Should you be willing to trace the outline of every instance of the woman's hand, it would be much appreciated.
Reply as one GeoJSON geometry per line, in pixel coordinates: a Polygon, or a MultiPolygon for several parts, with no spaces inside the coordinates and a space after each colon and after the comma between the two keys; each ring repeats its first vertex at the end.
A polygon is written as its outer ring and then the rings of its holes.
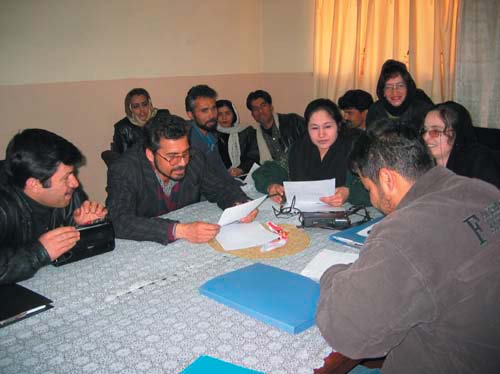
{"type": "Polygon", "coordinates": [[[272,184],[268,186],[267,190],[268,194],[271,198],[274,201],[281,204],[283,200],[284,193],[284,189],[283,185],[279,184],[272,184]]]}
{"type": "Polygon", "coordinates": [[[239,168],[229,168],[228,170],[229,174],[233,177],[238,177],[243,174],[243,170],[239,168]]]}
{"type": "Polygon", "coordinates": [[[331,206],[335,207],[339,207],[343,205],[347,200],[349,196],[349,189],[346,187],[338,187],[336,190],[335,194],[327,197],[324,197],[320,198],[321,201],[331,206]]]}

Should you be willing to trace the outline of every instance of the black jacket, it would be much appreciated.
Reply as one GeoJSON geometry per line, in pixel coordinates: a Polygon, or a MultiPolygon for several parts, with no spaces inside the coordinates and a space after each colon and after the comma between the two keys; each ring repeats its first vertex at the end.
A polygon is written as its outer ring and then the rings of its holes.
{"type": "MultiPolygon", "coordinates": [[[[42,267],[51,262],[49,255],[33,232],[35,225],[28,199],[22,190],[8,183],[4,168],[3,162],[0,162],[0,284],[5,284],[17,282],[30,278],[42,267]]],[[[86,199],[86,194],[79,189],[74,192],[70,204],[64,208],[54,208],[52,212],[51,221],[48,226],[52,229],[62,226],[74,225],[73,213],[86,199]]]]}
{"type": "MultiPolygon", "coordinates": [[[[143,128],[139,126],[135,125],[126,117],[122,119],[114,125],[114,129],[113,144],[112,150],[121,154],[133,145],[136,144],[143,144],[143,128]]],[[[165,109],[159,109],[156,114],[156,116],[165,116],[169,115],[169,111],[165,109]]]]}
{"type": "Polygon", "coordinates": [[[307,134],[306,126],[304,118],[294,113],[284,114],[278,112],[278,117],[280,125],[279,129],[281,136],[282,141],[288,151],[292,144],[296,141],[303,138],[307,134]]]}
{"type": "MultiPolygon", "coordinates": [[[[141,241],[152,241],[164,244],[168,244],[168,233],[175,221],[157,217],[166,213],[158,204],[159,194],[164,195],[151,165],[148,160],[142,147],[132,147],[108,168],[108,184],[107,188],[108,196],[106,204],[113,222],[116,235],[119,238],[141,241]]],[[[185,176],[181,183],[177,201],[177,209],[200,201],[202,194],[211,202],[216,202],[221,209],[249,200],[239,187],[222,179],[207,162],[205,157],[199,150],[191,148],[192,155],[186,170],[185,176]]]]}
{"type": "Polygon", "coordinates": [[[371,105],[368,111],[366,121],[367,130],[378,120],[385,118],[395,118],[402,124],[411,126],[417,131],[421,128],[424,118],[427,113],[433,106],[433,104],[418,97],[415,97],[408,106],[406,110],[400,116],[392,116],[386,109],[382,100],[377,101],[371,105]]]}
{"type": "MultiPolygon", "coordinates": [[[[256,138],[256,130],[250,126],[239,132],[238,136],[241,152],[239,169],[242,169],[243,173],[248,173],[251,167],[255,163],[259,163],[260,158],[256,138]]],[[[231,167],[231,162],[228,151],[228,144],[229,134],[218,132],[218,144],[219,152],[227,169],[231,167]]]]}

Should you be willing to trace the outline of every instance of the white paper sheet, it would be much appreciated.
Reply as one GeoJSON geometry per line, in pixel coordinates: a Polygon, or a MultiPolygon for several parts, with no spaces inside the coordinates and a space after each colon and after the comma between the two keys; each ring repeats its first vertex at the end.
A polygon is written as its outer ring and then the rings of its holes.
{"type": "Polygon", "coordinates": [[[240,249],[258,246],[278,238],[279,236],[263,228],[259,222],[253,221],[254,222],[243,224],[245,223],[233,223],[229,225],[223,226],[216,237],[216,239],[223,248],[227,251],[240,249]]]}
{"type": "Polygon", "coordinates": [[[257,199],[252,200],[243,204],[237,205],[233,207],[228,208],[224,210],[220,218],[218,223],[221,227],[238,221],[242,218],[246,217],[250,212],[258,207],[267,197],[267,194],[257,199]]]}
{"type": "Polygon", "coordinates": [[[253,172],[257,170],[260,166],[259,164],[255,163],[254,162],[244,180],[242,181],[246,184],[254,184],[254,182],[252,176],[253,172]]]}
{"type": "Polygon", "coordinates": [[[301,274],[314,280],[319,282],[320,279],[323,273],[330,267],[337,264],[348,264],[352,263],[358,259],[359,255],[360,254],[338,252],[330,250],[322,250],[309,262],[301,273],[301,274]]]}
{"type": "Polygon", "coordinates": [[[335,177],[334,179],[315,181],[307,181],[293,182],[285,181],[284,184],[285,195],[287,199],[286,205],[289,206],[295,195],[295,208],[305,212],[334,211],[341,211],[345,208],[336,208],[324,203],[320,201],[320,198],[330,196],[335,193],[335,177]]]}

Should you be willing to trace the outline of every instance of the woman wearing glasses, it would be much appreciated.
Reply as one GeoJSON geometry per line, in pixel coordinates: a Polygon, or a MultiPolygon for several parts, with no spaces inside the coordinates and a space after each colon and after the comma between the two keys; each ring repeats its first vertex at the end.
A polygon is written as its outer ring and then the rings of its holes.
{"type": "Polygon", "coordinates": [[[387,60],[382,67],[380,76],[377,85],[377,96],[380,99],[370,106],[367,116],[366,123],[368,129],[378,120],[384,118],[398,119],[403,124],[413,126],[417,131],[422,122],[424,114],[434,105],[425,92],[417,88],[413,79],[403,63],[395,60],[387,60]]]}
{"type": "Polygon", "coordinates": [[[495,159],[493,152],[488,148],[478,143],[474,130],[470,114],[465,107],[453,101],[449,101],[438,105],[427,113],[421,132],[424,140],[435,159],[437,164],[448,168],[457,174],[473,178],[478,178],[495,185],[500,188],[500,166],[495,159]]]}
{"type": "MultiPolygon", "coordinates": [[[[289,154],[289,180],[296,181],[312,181],[336,178],[336,191],[334,195],[322,197],[322,201],[332,206],[337,207],[341,206],[347,201],[355,205],[370,205],[368,194],[361,184],[358,178],[348,172],[347,158],[351,149],[352,137],[345,135],[341,126],[342,116],[336,104],[328,99],[316,99],[307,106],[304,115],[307,125],[308,135],[293,144],[289,154]]],[[[272,199],[281,203],[284,190],[282,183],[272,183],[267,188],[268,195],[275,195],[272,199]]]]}

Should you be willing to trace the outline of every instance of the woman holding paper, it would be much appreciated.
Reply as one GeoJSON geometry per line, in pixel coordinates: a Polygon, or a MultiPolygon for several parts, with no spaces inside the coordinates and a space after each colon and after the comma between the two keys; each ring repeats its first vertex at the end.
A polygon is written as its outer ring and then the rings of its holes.
{"type": "MultiPolygon", "coordinates": [[[[336,188],[335,195],[320,198],[324,203],[336,207],[343,205],[348,199],[351,204],[362,204],[369,205],[368,193],[362,186],[358,179],[348,171],[347,160],[351,148],[352,138],[344,135],[341,126],[342,116],[337,105],[328,99],[316,99],[307,106],[304,115],[307,124],[308,136],[294,143],[289,154],[289,179],[293,181],[312,181],[336,178],[336,188]]],[[[284,191],[283,184],[274,183],[268,186],[267,191],[270,195],[276,195],[272,198],[280,204],[284,191]]]]}

